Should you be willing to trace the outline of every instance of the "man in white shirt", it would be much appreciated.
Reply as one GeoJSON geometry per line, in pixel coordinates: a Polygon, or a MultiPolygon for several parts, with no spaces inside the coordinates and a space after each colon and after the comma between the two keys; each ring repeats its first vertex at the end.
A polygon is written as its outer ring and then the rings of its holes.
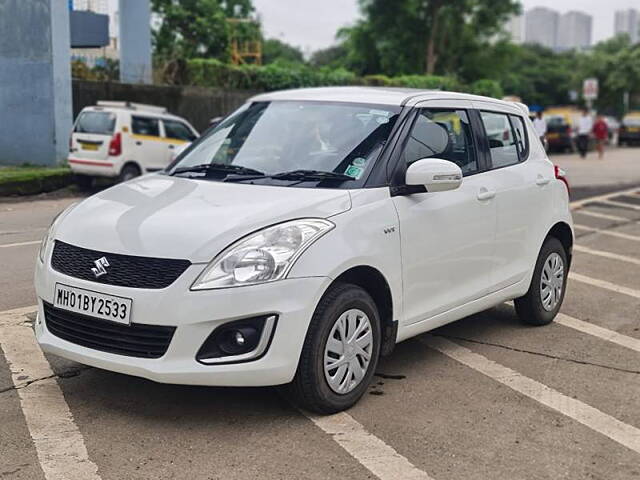
{"type": "Polygon", "coordinates": [[[588,149],[590,135],[592,131],[593,127],[593,122],[592,118],[587,109],[583,109],[582,114],[578,122],[578,149],[582,158],[586,157],[588,149]]]}
{"type": "Polygon", "coordinates": [[[543,116],[541,111],[539,111],[533,123],[538,136],[544,145],[545,141],[547,130],[547,123],[543,116]]]}

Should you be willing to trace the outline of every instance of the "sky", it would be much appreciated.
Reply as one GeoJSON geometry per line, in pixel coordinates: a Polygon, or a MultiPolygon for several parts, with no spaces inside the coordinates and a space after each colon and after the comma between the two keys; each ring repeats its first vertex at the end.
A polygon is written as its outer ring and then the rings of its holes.
{"type": "MultiPolygon", "coordinates": [[[[254,4],[261,18],[267,37],[277,38],[299,47],[306,53],[332,45],[335,41],[335,33],[339,28],[353,23],[358,17],[357,0],[254,0],[254,4]]],[[[525,10],[538,6],[553,8],[563,13],[570,10],[579,10],[594,16],[593,36],[596,43],[613,35],[614,12],[621,9],[634,8],[640,9],[640,0],[521,0],[525,10]]]]}

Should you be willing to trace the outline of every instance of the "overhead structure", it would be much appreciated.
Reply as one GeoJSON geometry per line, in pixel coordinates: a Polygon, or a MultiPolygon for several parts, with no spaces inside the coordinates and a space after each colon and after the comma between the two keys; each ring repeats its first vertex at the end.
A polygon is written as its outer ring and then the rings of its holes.
{"type": "Polygon", "coordinates": [[[0,0],[0,123],[2,130],[0,137],[0,164],[21,164],[54,165],[66,159],[72,122],[69,9],[67,0],[0,0]]]}
{"type": "MultiPolygon", "coordinates": [[[[258,39],[256,34],[250,35],[245,28],[243,33],[240,26],[244,25],[253,26],[257,26],[255,21],[249,18],[228,18],[227,21],[230,25],[231,34],[230,38],[231,50],[231,62],[235,65],[247,64],[262,65],[262,42],[258,39]],[[249,38],[252,36],[257,37],[253,39],[249,38]]],[[[256,27],[255,32],[260,30],[256,27]]]]}

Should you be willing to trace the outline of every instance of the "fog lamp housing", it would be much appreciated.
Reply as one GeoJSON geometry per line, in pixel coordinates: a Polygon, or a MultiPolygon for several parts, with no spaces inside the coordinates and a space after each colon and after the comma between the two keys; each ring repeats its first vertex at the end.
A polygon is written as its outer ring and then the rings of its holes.
{"type": "Polygon", "coordinates": [[[196,361],[205,364],[217,364],[240,363],[259,359],[266,353],[272,338],[277,320],[277,315],[263,315],[229,322],[219,326],[209,335],[196,354],[196,361]]]}

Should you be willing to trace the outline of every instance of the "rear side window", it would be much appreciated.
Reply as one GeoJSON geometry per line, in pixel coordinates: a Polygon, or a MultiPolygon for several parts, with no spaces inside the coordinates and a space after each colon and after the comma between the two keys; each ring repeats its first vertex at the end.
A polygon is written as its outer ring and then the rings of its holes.
{"type": "Polygon", "coordinates": [[[132,116],[132,130],[133,134],[152,136],[160,136],[159,125],[159,120],[154,118],[146,117],[132,116]]]}
{"type": "Polygon", "coordinates": [[[515,132],[516,141],[516,145],[520,159],[520,161],[524,161],[528,158],[529,152],[529,148],[528,137],[526,128],[523,117],[512,115],[510,117],[513,128],[515,132]]]}
{"type": "Polygon", "coordinates": [[[115,127],[116,118],[115,114],[106,112],[99,112],[87,111],[81,113],[78,118],[73,132],[82,133],[95,134],[112,135],[114,131],[115,127]]]}
{"type": "Polygon", "coordinates": [[[163,120],[165,128],[165,134],[167,138],[168,138],[186,141],[193,141],[196,137],[193,133],[184,123],[177,121],[167,120],[163,120]]]}
{"type": "Polygon", "coordinates": [[[404,152],[404,159],[407,164],[426,158],[436,158],[450,161],[457,164],[465,175],[477,172],[478,166],[476,154],[468,116],[465,110],[422,109],[417,117],[407,141],[404,152]]]}
{"type": "Polygon", "coordinates": [[[481,117],[488,140],[492,164],[492,168],[499,168],[516,164],[520,161],[516,139],[516,135],[507,114],[488,112],[481,112],[481,117]]]}

